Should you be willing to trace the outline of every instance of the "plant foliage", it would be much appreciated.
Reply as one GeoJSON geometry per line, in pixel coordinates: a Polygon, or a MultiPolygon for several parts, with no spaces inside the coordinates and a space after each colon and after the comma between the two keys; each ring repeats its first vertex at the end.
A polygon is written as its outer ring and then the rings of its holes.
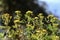
{"type": "Polygon", "coordinates": [[[0,32],[0,36],[1,40],[60,40],[60,37],[59,32],[60,34],[59,30],[59,26],[60,22],[57,18],[52,15],[48,15],[47,17],[44,17],[42,13],[40,13],[36,16],[34,17],[33,11],[27,11],[25,15],[24,13],[24,17],[21,12],[22,11],[17,10],[16,12],[15,10],[15,15],[13,16],[9,15],[9,13],[5,13],[1,15],[0,14],[1,17],[0,18],[2,19],[2,23],[5,25],[0,26],[0,29],[4,30],[4,32],[0,32]],[[11,23],[11,19],[13,19],[12,22],[13,20],[13,25],[11,24],[10,26],[9,23],[11,23]],[[23,18],[22,19],[22,17],[23,17],[23,18]]]}

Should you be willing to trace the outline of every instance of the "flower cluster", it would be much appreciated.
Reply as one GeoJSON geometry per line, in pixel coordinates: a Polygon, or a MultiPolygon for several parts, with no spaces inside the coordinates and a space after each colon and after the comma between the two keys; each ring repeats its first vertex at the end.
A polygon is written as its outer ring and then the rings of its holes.
{"type": "Polygon", "coordinates": [[[42,15],[44,14],[40,13],[36,16],[34,16],[33,11],[27,11],[25,15],[24,13],[24,17],[22,14],[21,11],[17,10],[16,12],[15,10],[15,15],[14,16],[10,16],[9,13],[6,13],[2,14],[1,19],[2,17],[2,21],[5,26],[0,26],[0,29],[5,30],[7,30],[5,32],[1,33],[0,34],[1,35],[0,38],[3,38],[3,40],[6,40],[4,39],[5,37],[8,38],[8,40],[60,40],[59,36],[60,38],[59,32],[60,34],[59,29],[60,21],[55,17],[53,15],[49,15],[46,17],[42,15]],[[14,19],[13,20],[13,24],[10,25],[10,26],[7,24],[11,23],[11,19],[14,19]],[[21,17],[23,16],[23,18],[21,17]],[[32,18],[32,16],[33,16],[33,17],[32,18]],[[12,17],[13,17],[14,18],[12,18],[12,17]]]}

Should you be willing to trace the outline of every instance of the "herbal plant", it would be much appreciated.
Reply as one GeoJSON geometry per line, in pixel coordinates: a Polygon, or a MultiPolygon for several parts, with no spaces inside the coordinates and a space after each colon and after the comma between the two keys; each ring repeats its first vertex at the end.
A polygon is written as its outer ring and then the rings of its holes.
{"type": "Polygon", "coordinates": [[[9,13],[5,13],[0,16],[2,20],[3,25],[1,27],[0,25],[0,29],[4,30],[4,32],[0,32],[0,36],[1,40],[60,40],[60,35],[58,34],[59,32],[59,28],[60,22],[59,24],[60,21],[60,20],[59,20],[55,17],[53,15],[49,15],[46,17],[42,15],[44,14],[40,13],[36,16],[33,16],[36,14],[33,14],[33,11],[27,11],[25,15],[24,13],[24,17],[22,14],[21,11],[17,10],[16,12],[15,10],[15,15],[14,16],[10,16],[10,14],[9,13]],[[13,19],[13,24],[9,25],[10,22],[11,24],[11,19],[13,19]],[[23,16],[24,18],[21,17],[23,16]]]}

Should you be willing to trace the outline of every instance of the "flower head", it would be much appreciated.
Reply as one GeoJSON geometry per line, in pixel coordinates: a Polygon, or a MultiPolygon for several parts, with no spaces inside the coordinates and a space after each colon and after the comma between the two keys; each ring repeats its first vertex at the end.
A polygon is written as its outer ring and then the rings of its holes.
{"type": "Polygon", "coordinates": [[[42,16],[43,14],[44,13],[39,13],[38,17],[39,16],[42,16]]]}
{"type": "Polygon", "coordinates": [[[38,19],[38,17],[35,17],[35,19],[38,19]]]}
{"type": "Polygon", "coordinates": [[[14,23],[17,23],[18,22],[19,24],[20,20],[14,20],[14,23]]]}
{"type": "Polygon", "coordinates": [[[30,11],[25,12],[27,13],[31,13],[32,14],[34,12],[30,11]]]}
{"type": "Polygon", "coordinates": [[[18,10],[14,12],[16,13],[17,14],[21,13],[22,12],[18,10]]]}
{"type": "Polygon", "coordinates": [[[33,14],[33,12],[31,11],[27,11],[26,14],[27,15],[29,16],[33,14]]]}
{"type": "Polygon", "coordinates": [[[51,18],[55,16],[53,15],[48,15],[47,19],[48,18],[51,18]]]}

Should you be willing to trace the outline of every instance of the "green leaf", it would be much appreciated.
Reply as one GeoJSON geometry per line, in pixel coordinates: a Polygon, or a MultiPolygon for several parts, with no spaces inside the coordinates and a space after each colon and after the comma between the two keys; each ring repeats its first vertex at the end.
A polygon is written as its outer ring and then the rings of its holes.
{"type": "Polygon", "coordinates": [[[0,33],[0,37],[1,39],[4,35],[4,33],[0,33]]]}

